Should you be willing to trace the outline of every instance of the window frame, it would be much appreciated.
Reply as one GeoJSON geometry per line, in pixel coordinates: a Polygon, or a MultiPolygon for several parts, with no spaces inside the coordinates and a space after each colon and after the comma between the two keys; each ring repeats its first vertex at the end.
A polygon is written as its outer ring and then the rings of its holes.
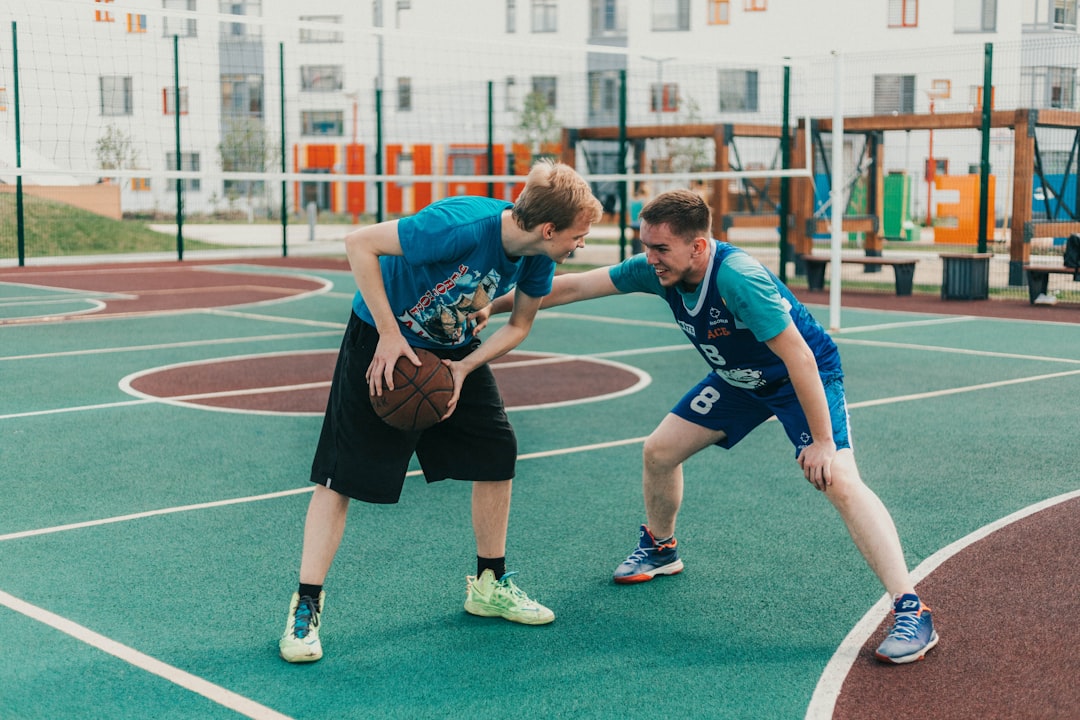
{"type": "Polygon", "coordinates": [[[134,115],[133,88],[133,76],[112,75],[104,76],[99,76],[99,91],[100,111],[101,117],[118,117],[134,115]],[[111,97],[120,92],[122,109],[118,111],[107,111],[117,106],[115,100],[107,104],[106,99],[107,92],[111,97]],[[121,88],[106,88],[107,81],[117,81],[121,81],[121,88]]]}
{"type": "Polygon", "coordinates": [[[983,33],[991,33],[996,32],[998,0],[954,0],[954,21],[953,28],[955,33],[960,34],[983,33]],[[973,10],[978,5],[976,23],[961,27],[961,13],[970,11],[964,4],[970,4],[973,10]]]}
{"type": "MultiPolygon", "coordinates": [[[[193,18],[162,15],[162,37],[197,37],[197,20],[193,18]],[[175,25],[179,25],[182,31],[175,31],[175,25]]],[[[196,10],[196,0],[162,0],[162,7],[166,10],[181,10],[192,12],[196,10]]]]}
{"type": "Polygon", "coordinates": [[[918,0],[888,0],[887,27],[891,29],[908,28],[914,28],[918,27],[918,0]]]}
{"type": "Polygon", "coordinates": [[[707,25],[726,25],[730,24],[731,14],[730,4],[731,0],[707,0],[707,25]]]}
{"type": "MultiPolygon", "coordinates": [[[[299,44],[339,44],[344,43],[344,30],[325,29],[321,28],[316,29],[299,27],[299,44]]],[[[329,26],[335,24],[342,25],[344,18],[340,15],[303,15],[298,18],[301,23],[324,23],[329,26]]]]}
{"type": "Polygon", "coordinates": [[[301,115],[301,135],[311,137],[344,137],[345,113],[341,110],[302,110],[301,115]],[[331,131],[318,130],[323,127],[331,128],[331,131]],[[328,119],[320,120],[317,116],[324,116],[328,119]],[[335,127],[337,132],[332,131],[335,127]]]}
{"type": "MultiPolygon", "coordinates": [[[[171,116],[175,114],[171,105],[175,102],[175,87],[165,87],[163,90],[163,114],[167,116],[171,116]]],[[[189,94],[187,86],[180,86],[180,116],[189,114],[189,94]]]]}
{"type": "Polygon", "coordinates": [[[300,65],[301,85],[301,91],[315,93],[338,92],[342,91],[344,87],[344,66],[327,64],[300,65]]]}
{"type": "Polygon", "coordinates": [[[734,68],[717,68],[717,111],[723,113],[755,113],[760,111],[760,72],[756,69],[734,68]]]}
{"type": "Polygon", "coordinates": [[[654,32],[686,32],[690,30],[690,0],[652,0],[650,29],[654,32]]]}
{"type": "Polygon", "coordinates": [[[531,25],[530,29],[532,33],[556,33],[558,30],[558,4],[557,0],[531,0],[530,13],[531,25]]]}
{"type": "MultiPolygon", "coordinates": [[[[187,171],[198,172],[201,168],[201,158],[199,152],[180,152],[180,167],[176,167],[176,151],[166,151],[166,171],[187,171]]],[[[201,191],[201,178],[190,178],[185,180],[184,188],[188,191],[197,192],[201,191]]],[[[168,178],[166,191],[175,192],[177,188],[177,178],[168,178]]]]}

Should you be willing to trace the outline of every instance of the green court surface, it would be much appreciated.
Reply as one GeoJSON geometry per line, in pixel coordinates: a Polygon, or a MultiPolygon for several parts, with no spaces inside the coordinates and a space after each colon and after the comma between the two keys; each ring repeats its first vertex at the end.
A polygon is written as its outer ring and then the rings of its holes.
{"type": "MultiPolygon", "coordinates": [[[[610,573],[635,546],[642,511],[641,442],[675,401],[707,371],[659,300],[648,297],[609,298],[542,312],[522,350],[604,358],[647,372],[651,382],[637,392],[607,399],[511,412],[522,454],[514,489],[508,560],[523,588],[558,614],[551,626],[527,627],[464,613],[465,576],[476,569],[467,484],[409,478],[400,505],[352,505],[345,539],[327,582],[322,636],[326,657],[312,666],[291,666],[278,658],[277,643],[296,582],[311,460],[322,416],[217,411],[138,398],[120,388],[124,377],[151,368],[213,358],[337,348],[354,286],[349,273],[303,269],[334,284],[330,291],[288,301],[223,309],[35,323],[26,317],[92,307],[93,296],[0,283],[0,318],[23,320],[0,327],[0,461],[5,510],[0,517],[0,718],[605,718],[614,717],[801,718],[837,646],[883,594],[828,501],[803,480],[780,425],[769,422],[731,451],[710,449],[689,460],[679,534],[685,573],[636,586],[615,586],[610,573]]],[[[951,543],[1020,509],[1080,488],[1075,468],[1076,398],[1080,396],[1080,325],[845,309],[841,345],[859,469],[893,514],[912,568],[951,543]]],[[[904,668],[881,667],[902,683],[904,668]]]]}

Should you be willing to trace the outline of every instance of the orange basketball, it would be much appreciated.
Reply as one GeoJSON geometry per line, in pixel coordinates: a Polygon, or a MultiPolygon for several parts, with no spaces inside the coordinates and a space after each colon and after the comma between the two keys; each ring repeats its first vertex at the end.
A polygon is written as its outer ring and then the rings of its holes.
{"type": "Polygon", "coordinates": [[[383,421],[395,428],[407,431],[417,431],[426,429],[436,424],[446,414],[453,391],[453,379],[450,370],[435,354],[420,348],[413,348],[423,365],[416,367],[406,356],[398,357],[393,374],[394,389],[390,390],[384,387],[382,395],[371,395],[372,407],[383,421]]]}

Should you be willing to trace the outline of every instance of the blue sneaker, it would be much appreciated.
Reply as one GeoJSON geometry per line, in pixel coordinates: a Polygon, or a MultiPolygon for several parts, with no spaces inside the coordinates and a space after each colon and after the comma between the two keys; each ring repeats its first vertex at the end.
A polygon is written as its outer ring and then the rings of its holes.
{"type": "Polygon", "coordinates": [[[882,662],[900,664],[922,660],[926,653],[938,643],[939,637],[934,629],[930,608],[924,605],[916,594],[906,594],[896,598],[893,606],[894,623],[893,628],[875,652],[875,657],[882,662]]]}
{"type": "Polygon", "coordinates": [[[639,547],[615,570],[614,581],[620,584],[628,584],[646,582],[658,575],[676,575],[684,569],[683,562],[678,558],[677,543],[675,537],[662,545],[658,545],[648,526],[642,525],[640,529],[639,547]]]}

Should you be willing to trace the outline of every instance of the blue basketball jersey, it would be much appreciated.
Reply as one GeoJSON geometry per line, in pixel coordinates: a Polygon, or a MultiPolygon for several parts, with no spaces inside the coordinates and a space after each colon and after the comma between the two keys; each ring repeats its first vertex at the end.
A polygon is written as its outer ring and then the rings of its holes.
{"type": "Polygon", "coordinates": [[[793,322],[814,353],[820,373],[840,371],[840,360],[836,345],[820,325],[777,277],[749,254],[730,244],[713,240],[710,249],[710,259],[705,278],[696,289],[687,293],[677,287],[663,288],[644,254],[635,256],[611,268],[610,276],[619,292],[649,292],[665,298],[677,323],[715,373],[731,385],[751,391],[764,392],[786,381],[788,372],[781,360],[764,342],[775,337],[793,322]]]}

